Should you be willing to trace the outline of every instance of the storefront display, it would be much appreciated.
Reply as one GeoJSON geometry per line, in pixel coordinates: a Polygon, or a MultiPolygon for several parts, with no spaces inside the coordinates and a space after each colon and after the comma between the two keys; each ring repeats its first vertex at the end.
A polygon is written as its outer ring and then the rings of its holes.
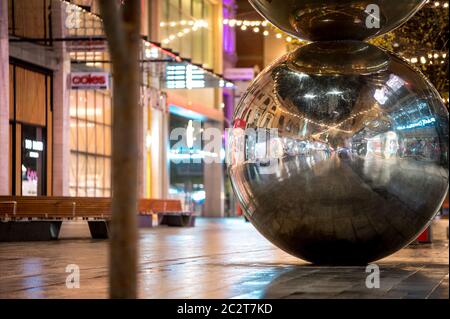
{"type": "Polygon", "coordinates": [[[43,193],[45,178],[45,143],[44,136],[45,130],[41,128],[26,125],[22,125],[22,160],[21,169],[22,175],[21,184],[22,182],[21,190],[22,196],[36,196],[43,193]]]}
{"type": "Polygon", "coordinates": [[[172,198],[180,199],[186,209],[195,211],[201,214],[203,204],[205,199],[204,178],[204,157],[202,153],[202,123],[191,119],[171,114],[169,128],[171,133],[169,137],[170,141],[169,159],[170,185],[169,193],[172,198]]]}
{"type": "Polygon", "coordinates": [[[73,196],[108,197],[111,193],[110,177],[111,167],[111,123],[112,119],[111,106],[111,97],[109,91],[87,90],[70,90],[70,148],[71,152],[70,163],[70,194],[73,196]]]}
{"type": "Polygon", "coordinates": [[[51,167],[52,149],[52,127],[53,123],[51,97],[52,87],[51,72],[20,61],[13,60],[10,66],[10,90],[11,94],[9,118],[10,132],[10,146],[11,194],[26,196],[39,196],[51,194],[52,188],[52,171],[51,167]]]}

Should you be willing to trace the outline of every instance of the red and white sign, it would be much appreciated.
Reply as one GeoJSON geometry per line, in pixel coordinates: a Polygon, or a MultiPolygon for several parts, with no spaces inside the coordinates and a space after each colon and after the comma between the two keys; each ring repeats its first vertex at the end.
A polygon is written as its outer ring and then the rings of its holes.
{"type": "Polygon", "coordinates": [[[103,72],[75,72],[70,74],[70,89],[89,89],[104,90],[109,89],[109,73],[103,72]]]}
{"type": "Polygon", "coordinates": [[[242,119],[238,119],[240,118],[236,119],[235,120],[233,126],[233,128],[237,128],[246,129],[246,121],[242,119]]]}

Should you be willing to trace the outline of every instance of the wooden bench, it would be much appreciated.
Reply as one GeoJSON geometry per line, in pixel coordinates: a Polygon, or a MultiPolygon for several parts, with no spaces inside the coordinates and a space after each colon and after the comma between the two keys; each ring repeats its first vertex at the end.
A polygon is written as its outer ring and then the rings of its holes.
{"type": "Polygon", "coordinates": [[[164,225],[176,227],[193,227],[195,224],[195,217],[192,212],[183,211],[182,206],[180,200],[168,199],[140,199],[139,204],[139,212],[154,213],[158,215],[158,222],[160,225],[164,225]]]}
{"type": "Polygon", "coordinates": [[[111,198],[76,197],[66,198],[68,200],[72,199],[75,203],[76,211],[76,217],[87,221],[92,238],[97,239],[104,239],[109,238],[110,228],[110,223],[112,216],[112,207],[111,198]]]}
{"type": "Polygon", "coordinates": [[[9,197],[0,196],[0,241],[35,240],[48,240],[57,239],[59,234],[60,228],[63,220],[71,219],[75,218],[75,203],[72,201],[63,200],[56,198],[9,197]]]}
{"type": "Polygon", "coordinates": [[[38,197],[16,196],[0,196],[0,241],[41,240],[49,240],[58,238],[61,225],[63,221],[78,219],[87,220],[92,238],[99,239],[108,238],[109,232],[109,225],[111,218],[111,198],[56,197],[36,196],[38,197]]]}
{"type": "Polygon", "coordinates": [[[11,216],[15,216],[16,212],[17,202],[13,201],[3,201],[5,202],[0,202],[0,216],[3,216],[4,219],[6,219],[10,217],[11,216]]]}
{"type": "MultiPolygon", "coordinates": [[[[87,220],[92,239],[104,239],[109,237],[112,212],[111,198],[40,196],[35,197],[21,196],[0,196],[0,241],[41,240],[58,239],[61,223],[66,220],[87,220]]],[[[180,200],[148,199],[141,199],[138,203],[138,215],[140,226],[151,227],[153,214],[158,214],[159,223],[171,226],[194,226],[195,218],[190,212],[183,212],[180,200]]]]}

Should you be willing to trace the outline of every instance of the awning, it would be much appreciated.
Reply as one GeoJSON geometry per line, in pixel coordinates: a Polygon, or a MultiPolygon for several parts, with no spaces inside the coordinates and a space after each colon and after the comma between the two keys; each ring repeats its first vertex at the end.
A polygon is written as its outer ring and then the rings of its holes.
{"type": "Polygon", "coordinates": [[[203,121],[208,120],[212,120],[222,122],[224,118],[223,110],[210,107],[191,102],[187,102],[184,98],[177,95],[176,91],[168,92],[167,100],[167,104],[169,108],[170,113],[177,115],[195,120],[203,121]]]}

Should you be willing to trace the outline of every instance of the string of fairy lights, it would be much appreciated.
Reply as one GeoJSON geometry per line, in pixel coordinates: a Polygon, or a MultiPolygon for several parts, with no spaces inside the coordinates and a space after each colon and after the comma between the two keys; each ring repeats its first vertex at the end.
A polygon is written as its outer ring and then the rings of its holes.
{"type": "MultiPolygon", "coordinates": [[[[228,19],[223,19],[223,25],[242,31],[251,31],[258,34],[260,33],[266,37],[273,35],[278,39],[282,40],[283,39],[289,43],[293,41],[293,37],[286,35],[279,30],[266,20],[250,20],[228,19]]],[[[160,28],[175,28],[179,27],[180,29],[170,34],[165,38],[160,41],[166,45],[175,40],[202,29],[208,28],[209,24],[205,20],[186,19],[177,21],[160,22],[160,28]]],[[[432,64],[445,63],[442,61],[434,61],[440,56],[436,56],[437,53],[432,52],[424,56],[410,57],[406,59],[412,63],[432,64]]],[[[90,16],[101,21],[101,19],[98,15],[91,12],[66,0],[59,0],[71,6],[77,11],[90,16]]],[[[449,2],[432,1],[428,0],[427,3],[433,7],[438,8],[449,8],[449,2]]],[[[439,55],[444,59],[448,56],[444,53],[439,55]]]]}
{"type": "MultiPolygon", "coordinates": [[[[267,20],[251,20],[229,19],[222,19],[223,25],[244,32],[252,32],[256,34],[262,34],[264,37],[273,36],[277,39],[286,41],[288,43],[293,42],[294,38],[284,33],[274,26],[267,20]]],[[[170,34],[165,38],[161,40],[162,44],[167,45],[176,40],[181,39],[187,35],[209,27],[208,22],[204,20],[188,19],[184,19],[179,21],[174,21],[160,22],[159,26],[168,30],[170,34]]],[[[421,65],[440,65],[445,64],[448,60],[448,53],[440,51],[420,52],[412,56],[403,56],[404,59],[412,64],[421,65]]],[[[72,3],[66,0],[59,0],[69,5],[74,12],[81,13],[101,22],[101,18],[96,14],[72,3]]],[[[427,5],[431,8],[449,9],[449,2],[433,1],[428,0],[427,5]]],[[[307,42],[305,41],[300,41],[299,45],[307,42]]]]}
{"type": "Polygon", "coordinates": [[[206,21],[202,20],[197,20],[195,21],[191,20],[189,21],[183,20],[179,22],[172,22],[168,23],[162,22],[160,23],[160,27],[165,27],[167,26],[171,28],[178,27],[184,27],[180,30],[171,34],[162,40],[161,42],[166,45],[175,40],[179,38],[183,38],[184,36],[202,29],[206,29],[210,25],[206,21]]]}
{"type": "MultiPolygon", "coordinates": [[[[144,47],[144,54],[145,58],[158,58],[161,53],[168,56],[173,59],[174,62],[182,62],[185,60],[177,54],[160,47],[152,42],[142,39],[144,47]]],[[[163,41],[164,44],[166,44],[173,40],[175,36],[179,38],[192,31],[193,32],[197,31],[203,28],[208,28],[208,23],[203,20],[197,20],[195,21],[180,21],[180,23],[172,23],[168,26],[173,27],[180,26],[186,26],[186,28],[182,30],[183,34],[179,32],[172,36],[172,35],[167,38],[169,41],[163,41]],[[190,28],[190,31],[186,31],[187,28],[190,28]]],[[[72,13],[74,12],[79,14],[76,19],[82,20],[82,16],[87,17],[100,22],[103,23],[102,18],[98,15],[66,0],[60,0],[60,2],[66,4],[69,9],[68,13],[72,13]]],[[[205,75],[209,75],[214,77],[218,77],[217,74],[202,67],[202,71],[205,75]]],[[[231,83],[222,79],[220,82],[223,83],[223,86],[229,87],[228,84],[231,83]]],[[[189,64],[197,67],[199,66],[188,63],[189,64]]]]}
{"type": "Polygon", "coordinates": [[[284,34],[275,27],[268,21],[250,20],[225,19],[224,19],[223,21],[223,25],[242,31],[250,31],[259,34],[259,33],[266,37],[272,35],[276,38],[281,40],[283,39],[289,43],[293,41],[292,37],[284,34]]]}
{"type": "MultiPolygon", "coordinates": [[[[265,36],[268,36],[274,34],[277,39],[284,39],[288,42],[292,42],[293,38],[289,35],[285,35],[279,31],[268,21],[252,20],[224,19],[223,22],[224,25],[244,31],[251,31],[255,33],[260,33],[265,36]]],[[[160,22],[160,27],[164,27],[173,28],[180,27],[183,28],[171,34],[161,41],[164,44],[168,44],[178,38],[181,38],[190,33],[195,32],[203,28],[208,28],[208,23],[204,20],[179,20],[181,21],[160,22]]],[[[429,53],[417,56],[405,57],[407,61],[413,64],[419,63],[422,64],[444,64],[448,56],[447,52],[429,52],[429,53]]],[[[101,21],[101,19],[98,15],[91,12],[66,0],[61,0],[61,2],[65,3],[71,7],[71,9],[84,14],[96,20],[101,21]]],[[[448,2],[431,1],[427,1],[427,3],[436,8],[448,8],[449,6],[448,2]]]]}
{"type": "MultiPolygon", "coordinates": [[[[75,23],[72,29],[82,29],[81,25],[77,27],[75,25],[81,24],[81,21],[86,17],[101,23],[101,28],[103,28],[103,22],[102,18],[98,15],[81,7],[66,0],[61,0],[59,1],[67,6],[67,14],[71,14],[75,13],[79,14],[73,18],[80,20],[79,23],[75,23]]],[[[158,55],[156,51],[162,51],[162,49],[158,47],[151,42],[146,40],[142,40],[144,45],[145,49],[144,53],[147,58],[154,58],[158,55]]],[[[177,62],[181,61],[179,57],[169,52],[164,51],[164,53],[169,55],[177,62]]]]}
{"type": "MultiPolygon", "coordinates": [[[[256,33],[260,33],[264,36],[268,36],[273,35],[278,39],[283,39],[290,44],[294,39],[290,36],[285,34],[275,27],[269,21],[253,20],[226,19],[224,18],[223,24],[230,27],[240,31],[248,31],[256,33]]],[[[442,8],[446,9],[450,6],[448,2],[431,1],[428,0],[427,3],[430,7],[435,8],[442,8]]],[[[420,58],[420,62],[424,60],[420,57],[411,57],[411,63],[417,63],[420,58]]],[[[307,42],[299,40],[300,43],[307,42]]]]}
{"type": "Polygon", "coordinates": [[[430,52],[427,54],[405,58],[407,61],[413,64],[419,64],[417,63],[423,64],[436,65],[445,63],[447,58],[448,58],[448,53],[446,52],[430,52]]]}
{"type": "MultiPolygon", "coordinates": [[[[204,28],[208,28],[208,23],[204,20],[180,20],[182,21],[162,22],[160,23],[160,27],[168,27],[173,28],[178,27],[182,27],[182,29],[171,34],[161,41],[164,44],[168,44],[177,38],[181,38],[189,33],[197,31],[204,28]]],[[[70,13],[74,15],[75,22],[78,22],[75,20],[81,20],[81,14],[90,18],[97,21],[102,22],[101,17],[94,13],[81,7],[66,0],[60,0],[60,2],[64,3],[69,7],[70,13]]]]}
{"type": "Polygon", "coordinates": [[[448,2],[444,2],[434,1],[427,0],[427,2],[425,3],[430,4],[431,2],[431,5],[437,8],[441,7],[442,8],[447,8],[449,7],[449,3],[448,2]]]}

